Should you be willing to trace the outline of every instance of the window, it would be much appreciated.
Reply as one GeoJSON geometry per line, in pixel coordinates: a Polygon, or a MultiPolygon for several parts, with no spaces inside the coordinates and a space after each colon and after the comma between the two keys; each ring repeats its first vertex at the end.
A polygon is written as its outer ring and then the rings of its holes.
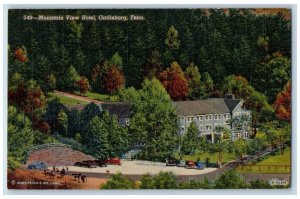
{"type": "Polygon", "coordinates": [[[191,122],[191,117],[189,115],[187,118],[187,122],[191,122]]]}
{"type": "Polygon", "coordinates": [[[181,126],[181,132],[184,132],[185,128],[184,126],[181,126]]]}
{"type": "Polygon", "coordinates": [[[203,125],[200,125],[199,127],[199,131],[203,131],[203,125]]]}
{"type": "Polygon", "coordinates": [[[129,125],[130,121],[130,119],[128,118],[126,118],[126,125],[129,125]]]}
{"type": "Polygon", "coordinates": [[[184,115],[183,117],[182,115],[181,120],[184,121],[185,119],[184,115]]]}
{"type": "Polygon", "coordinates": [[[210,114],[209,117],[210,120],[212,120],[212,114],[210,114]]]}
{"type": "Polygon", "coordinates": [[[214,116],[215,121],[216,120],[218,120],[218,115],[216,113],[214,116]]]}
{"type": "Polygon", "coordinates": [[[219,114],[218,117],[219,121],[221,118],[221,114],[219,114]]]}
{"type": "Polygon", "coordinates": [[[206,120],[209,120],[209,116],[207,114],[205,117],[206,120]]]}
{"type": "Polygon", "coordinates": [[[212,125],[210,124],[208,125],[206,125],[206,130],[211,130],[212,129],[212,125]]]}
{"type": "Polygon", "coordinates": [[[200,115],[200,120],[198,121],[203,121],[204,117],[203,115],[200,115]]]}

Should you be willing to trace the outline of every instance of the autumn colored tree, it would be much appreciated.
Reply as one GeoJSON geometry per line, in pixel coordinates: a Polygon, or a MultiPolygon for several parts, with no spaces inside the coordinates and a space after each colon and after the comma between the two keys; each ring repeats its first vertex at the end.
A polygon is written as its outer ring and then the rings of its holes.
{"type": "Polygon", "coordinates": [[[155,77],[157,78],[161,72],[162,70],[162,62],[160,60],[161,55],[160,55],[159,51],[155,50],[153,51],[152,52],[150,57],[147,61],[146,67],[144,73],[146,77],[150,78],[155,77]]]}
{"type": "Polygon", "coordinates": [[[185,72],[185,76],[188,82],[189,88],[189,98],[192,99],[198,99],[205,96],[206,95],[204,86],[201,82],[201,76],[197,66],[192,63],[186,68],[185,72]]]}
{"type": "Polygon", "coordinates": [[[119,69],[115,66],[112,66],[108,71],[108,72],[104,80],[104,86],[106,91],[112,94],[113,93],[124,87],[125,81],[125,79],[123,75],[119,69]]]}
{"type": "Polygon", "coordinates": [[[19,47],[15,49],[14,54],[15,59],[21,62],[28,62],[27,52],[25,48],[26,47],[19,47]]]}
{"type": "Polygon", "coordinates": [[[87,78],[83,76],[81,76],[81,77],[76,83],[80,91],[81,96],[82,95],[86,93],[90,88],[89,82],[87,78]]]}
{"type": "Polygon", "coordinates": [[[175,101],[181,100],[186,98],[189,92],[188,83],[182,70],[180,66],[177,62],[173,62],[170,68],[168,68],[161,73],[160,76],[160,80],[167,91],[173,100],[177,100],[175,101]]]}
{"type": "Polygon", "coordinates": [[[46,102],[45,97],[43,92],[35,80],[29,80],[26,84],[22,81],[18,81],[18,85],[10,87],[8,93],[8,99],[9,103],[14,105],[17,107],[31,119],[33,124],[32,124],[34,128],[41,130],[42,132],[46,132],[50,131],[46,124],[44,124],[42,119],[41,118],[42,115],[46,107],[46,102]]]}
{"type": "Polygon", "coordinates": [[[291,118],[291,83],[292,82],[288,81],[285,87],[281,92],[277,94],[277,96],[276,100],[274,104],[276,115],[277,118],[281,120],[285,120],[290,122],[291,118]]]}

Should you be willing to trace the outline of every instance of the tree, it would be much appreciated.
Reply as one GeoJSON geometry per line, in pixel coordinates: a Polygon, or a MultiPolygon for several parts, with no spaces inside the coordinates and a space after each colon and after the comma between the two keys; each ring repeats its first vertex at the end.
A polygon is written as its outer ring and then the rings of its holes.
{"type": "Polygon", "coordinates": [[[263,150],[264,146],[263,144],[263,140],[259,138],[252,138],[254,139],[250,139],[248,142],[247,149],[247,154],[252,155],[260,154],[258,153],[263,150]]]}
{"type": "MultiPolygon", "coordinates": [[[[101,112],[99,106],[94,103],[91,103],[84,107],[84,108],[81,112],[79,118],[79,126],[78,131],[83,134],[80,135],[84,138],[88,136],[88,134],[84,133],[85,130],[88,123],[96,116],[101,116],[101,112]]],[[[74,120],[76,121],[78,117],[76,114],[74,120]]]]}
{"type": "Polygon", "coordinates": [[[165,44],[167,48],[166,49],[164,54],[165,60],[165,64],[168,64],[173,61],[177,59],[174,58],[177,56],[177,50],[178,50],[180,46],[180,42],[178,38],[178,32],[173,25],[169,27],[167,34],[167,36],[165,40],[165,44]]]}
{"type": "Polygon", "coordinates": [[[21,62],[27,62],[29,61],[27,55],[27,51],[25,47],[23,46],[21,47],[19,47],[15,49],[14,53],[15,59],[21,62]]]}
{"type": "Polygon", "coordinates": [[[255,87],[259,89],[258,90],[266,95],[268,99],[268,102],[272,103],[274,102],[276,98],[276,94],[280,92],[286,83],[290,80],[291,74],[291,61],[289,58],[281,56],[277,57],[275,56],[266,63],[264,63],[260,66],[260,70],[257,73],[254,80],[255,84],[255,87]]]}
{"type": "Polygon", "coordinates": [[[104,124],[101,130],[104,131],[108,132],[108,134],[109,152],[108,150],[109,157],[119,157],[127,151],[129,147],[129,143],[128,138],[127,129],[119,125],[117,118],[114,116],[109,116],[108,112],[104,111],[101,116],[101,120],[102,120],[104,124]]]}
{"type": "Polygon", "coordinates": [[[146,68],[145,66],[144,76],[150,79],[154,77],[158,78],[160,73],[162,72],[162,62],[160,60],[161,56],[158,50],[155,50],[151,52],[151,56],[150,57],[147,61],[146,68]]]}
{"type": "Polygon", "coordinates": [[[208,72],[204,72],[203,75],[203,84],[205,91],[205,96],[203,97],[211,96],[211,95],[213,92],[214,88],[214,84],[212,79],[209,73],[208,72]]]}
{"type": "Polygon", "coordinates": [[[24,163],[25,157],[25,152],[33,145],[34,137],[34,132],[31,128],[31,122],[28,117],[27,117],[22,113],[19,112],[16,107],[12,106],[9,106],[8,109],[8,163],[8,167],[12,169],[13,169],[19,166],[24,163]]]}
{"type": "Polygon", "coordinates": [[[133,107],[134,115],[130,123],[129,129],[129,133],[131,134],[133,144],[140,141],[144,141],[146,144],[141,153],[140,156],[143,159],[155,161],[164,161],[166,157],[171,156],[177,148],[177,140],[178,136],[177,129],[177,118],[174,107],[168,94],[161,83],[155,78],[150,80],[146,78],[143,83],[142,88],[139,92],[139,97],[136,98],[137,101],[132,101],[133,107]],[[160,118],[159,120],[156,118],[160,118]]]}
{"type": "Polygon", "coordinates": [[[283,120],[285,120],[289,122],[291,121],[291,83],[289,80],[283,90],[281,92],[277,94],[277,96],[276,100],[274,104],[276,115],[277,118],[283,120]]]}
{"type": "Polygon", "coordinates": [[[123,75],[119,70],[117,67],[113,66],[108,70],[108,72],[104,80],[105,90],[111,94],[116,92],[123,88],[125,83],[125,79],[123,75]]]}
{"type": "Polygon", "coordinates": [[[117,173],[112,176],[112,179],[107,182],[100,187],[103,189],[134,189],[135,187],[134,182],[124,177],[121,173],[117,173]]]}
{"type": "Polygon", "coordinates": [[[238,158],[239,157],[242,160],[244,154],[246,154],[247,149],[248,145],[246,144],[248,144],[246,140],[240,138],[240,139],[235,140],[233,143],[234,152],[238,158]]]}
{"type": "Polygon", "coordinates": [[[247,99],[251,93],[250,94],[249,84],[247,80],[247,79],[242,76],[239,76],[232,75],[225,77],[224,81],[225,81],[223,85],[222,90],[224,94],[229,93],[235,94],[234,95],[235,97],[241,99],[247,99]]]}
{"type": "Polygon", "coordinates": [[[64,135],[66,135],[67,138],[67,133],[68,121],[68,117],[66,113],[61,109],[58,114],[57,117],[58,125],[58,129],[59,129],[61,134],[64,135]]]}
{"type": "Polygon", "coordinates": [[[13,104],[23,112],[32,120],[32,124],[35,129],[39,129],[38,128],[42,122],[41,118],[45,110],[46,104],[46,102],[44,94],[39,86],[36,82],[35,80],[30,80],[26,82],[26,84],[23,82],[21,77],[19,77],[18,84],[19,85],[11,85],[8,92],[8,99],[10,104],[13,104]]]}
{"type": "Polygon", "coordinates": [[[214,185],[215,185],[214,188],[219,189],[244,189],[248,187],[243,178],[237,173],[233,170],[229,170],[227,171],[224,172],[226,173],[220,174],[220,176],[215,180],[214,185]]]}
{"type": "Polygon", "coordinates": [[[66,74],[60,77],[60,82],[62,89],[72,92],[75,91],[76,87],[76,83],[80,78],[80,77],[77,72],[75,68],[76,67],[71,66],[67,69],[66,74]]]}
{"type": "Polygon", "coordinates": [[[46,109],[42,117],[49,125],[52,132],[58,131],[59,129],[58,119],[58,115],[60,111],[64,112],[66,109],[63,104],[61,104],[58,98],[51,99],[53,100],[48,101],[46,109]]]}
{"type": "Polygon", "coordinates": [[[170,27],[167,33],[167,37],[165,41],[166,46],[173,50],[174,49],[178,49],[180,44],[180,41],[178,39],[178,32],[175,28],[174,26],[170,26],[170,27]]]}
{"type": "Polygon", "coordinates": [[[52,90],[56,89],[56,76],[55,78],[54,74],[49,74],[51,75],[47,75],[46,79],[47,83],[47,87],[45,91],[47,93],[50,91],[54,91],[52,90]]]}
{"type": "Polygon", "coordinates": [[[160,75],[160,80],[167,91],[173,100],[180,100],[185,99],[188,94],[188,83],[180,66],[177,62],[173,62],[171,65],[171,67],[166,69],[160,75]]]}
{"type": "Polygon", "coordinates": [[[81,96],[82,95],[86,93],[90,88],[89,82],[87,78],[83,76],[81,76],[81,77],[76,83],[80,91],[81,96]]]}
{"type": "Polygon", "coordinates": [[[106,159],[109,155],[108,131],[104,127],[104,122],[97,116],[95,116],[88,124],[86,128],[85,134],[87,134],[88,135],[83,138],[83,143],[86,145],[88,153],[94,157],[98,159],[106,159]]]}
{"type": "Polygon", "coordinates": [[[123,69],[123,62],[122,58],[117,51],[111,58],[109,62],[110,65],[115,66],[117,67],[119,71],[122,71],[123,69]]]}
{"type": "Polygon", "coordinates": [[[141,184],[140,188],[143,189],[153,189],[155,188],[153,176],[152,176],[148,173],[146,174],[144,174],[141,178],[141,184]]]}
{"type": "Polygon", "coordinates": [[[176,177],[172,172],[158,172],[160,173],[153,176],[152,176],[149,174],[148,173],[142,176],[140,188],[143,189],[175,189],[177,188],[176,177]]]}
{"type": "Polygon", "coordinates": [[[190,99],[199,99],[204,96],[205,96],[205,92],[203,84],[201,82],[201,76],[199,70],[198,72],[198,67],[192,63],[186,68],[185,75],[185,76],[188,82],[189,92],[188,96],[189,96],[190,99]]]}
{"type": "Polygon", "coordinates": [[[195,152],[195,150],[199,148],[200,138],[197,126],[196,126],[195,122],[192,122],[188,128],[187,131],[187,133],[183,135],[182,142],[182,147],[181,149],[182,153],[186,155],[195,152]]]}

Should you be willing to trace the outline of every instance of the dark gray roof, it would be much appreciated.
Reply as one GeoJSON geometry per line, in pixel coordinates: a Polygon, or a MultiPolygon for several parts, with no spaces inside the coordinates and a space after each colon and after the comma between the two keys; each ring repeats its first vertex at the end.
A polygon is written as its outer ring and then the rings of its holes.
{"type": "Polygon", "coordinates": [[[235,107],[239,104],[241,100],[239,99],[224,99],[225,102],[231,113],[234,109],[235,109],[235,107]]]}
{"type": "MultiPolygon", "coordinates": [[[[183,101],[173,102],[176,107],[177,113],[177,115],[181,115],[185,116],[190,115],[206,114],[223,113],[229,113],[235,108],[238,103],[235,102],[241,100],[231,100],[234,102],[229,102],[225,103],[225,99],[223,98],[211,98],[209,99],[202,100],[188,101],[183,101]],[[229,104],[230,106],[226,105],[229,104]]],[[[226,101],[232,101],[227,99],[226,99],[226,101]]]]}
{"type": "Polygon", "coordinates": [[[105,103],[101,103],[100,105],[103,111],[108,111],[110,115],[115,115],[119,118],[127,118],[131,117],[131,107],[130,103],[126,102],[103,102],[105,103]]]}

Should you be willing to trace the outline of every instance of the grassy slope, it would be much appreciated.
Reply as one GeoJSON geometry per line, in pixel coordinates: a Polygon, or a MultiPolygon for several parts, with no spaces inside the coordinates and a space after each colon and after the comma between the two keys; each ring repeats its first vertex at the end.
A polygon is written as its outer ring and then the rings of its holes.
{"type": "MultiPolygon", "coordinates": [[[[98,93],[88,92],[83,95],[84,96],[94,100],[103,101],[118,101],[118,96],[116,95],[111,95],[98,93]]],[[[76,95],[80,95],[79,92],[75,92],[76,95]]]]}
{"type": "MultiPolygon", "coordinates": [[[[278,152],[274,156],[270,156],[260,162],[259,162],[254,165],[291,165],[291,154],[290,147],[287,147],[285,150],[283,155],[279,155],[281,154],[278,152]]],[[[277,167],[277,168],[273,166],[270,167],[270,171],[267,166],[264,166],[260,168],[260,172],[259,169],[259,167],[251,167],[253,168],[248,167],[244,167],[243,169],[240,167],[236,168],[239,173],[290,173],[290,168],[281,167],[277,167]]]]}
{"type": "MultiPolygon", "coordinates": [[[[206,158],[210,158],[210,162],[215,163],[218,161],[218,154],[216,153],[210,154],[206,152],[196,152],[196,154],[194,155],[187,155],[183,156],[183,159],[186,160],[191,160],[196,161],[199,157],[200,159],[200,161],[205,161],[206,158]]],[[[236,159],[235,155],[232,153],[233,154],[227,153],[223,153],[222,159],[224,160],[221,162],[227,162],[236,159]]],[[[179,159],[179,156],[177,156],[175,157],[179,159]]]]}
{"type": "Polygon", "coordinates": [[[69,104],[69,106],[80,105],[85,105],[89,103],[89,102],[81,100],[71,98],[59,95],[56,94],[51,92],[50,94],[49,92],[49,100],[53,99],[53,98],[57,97],[61,103],[68,106],[69,104]]]}

